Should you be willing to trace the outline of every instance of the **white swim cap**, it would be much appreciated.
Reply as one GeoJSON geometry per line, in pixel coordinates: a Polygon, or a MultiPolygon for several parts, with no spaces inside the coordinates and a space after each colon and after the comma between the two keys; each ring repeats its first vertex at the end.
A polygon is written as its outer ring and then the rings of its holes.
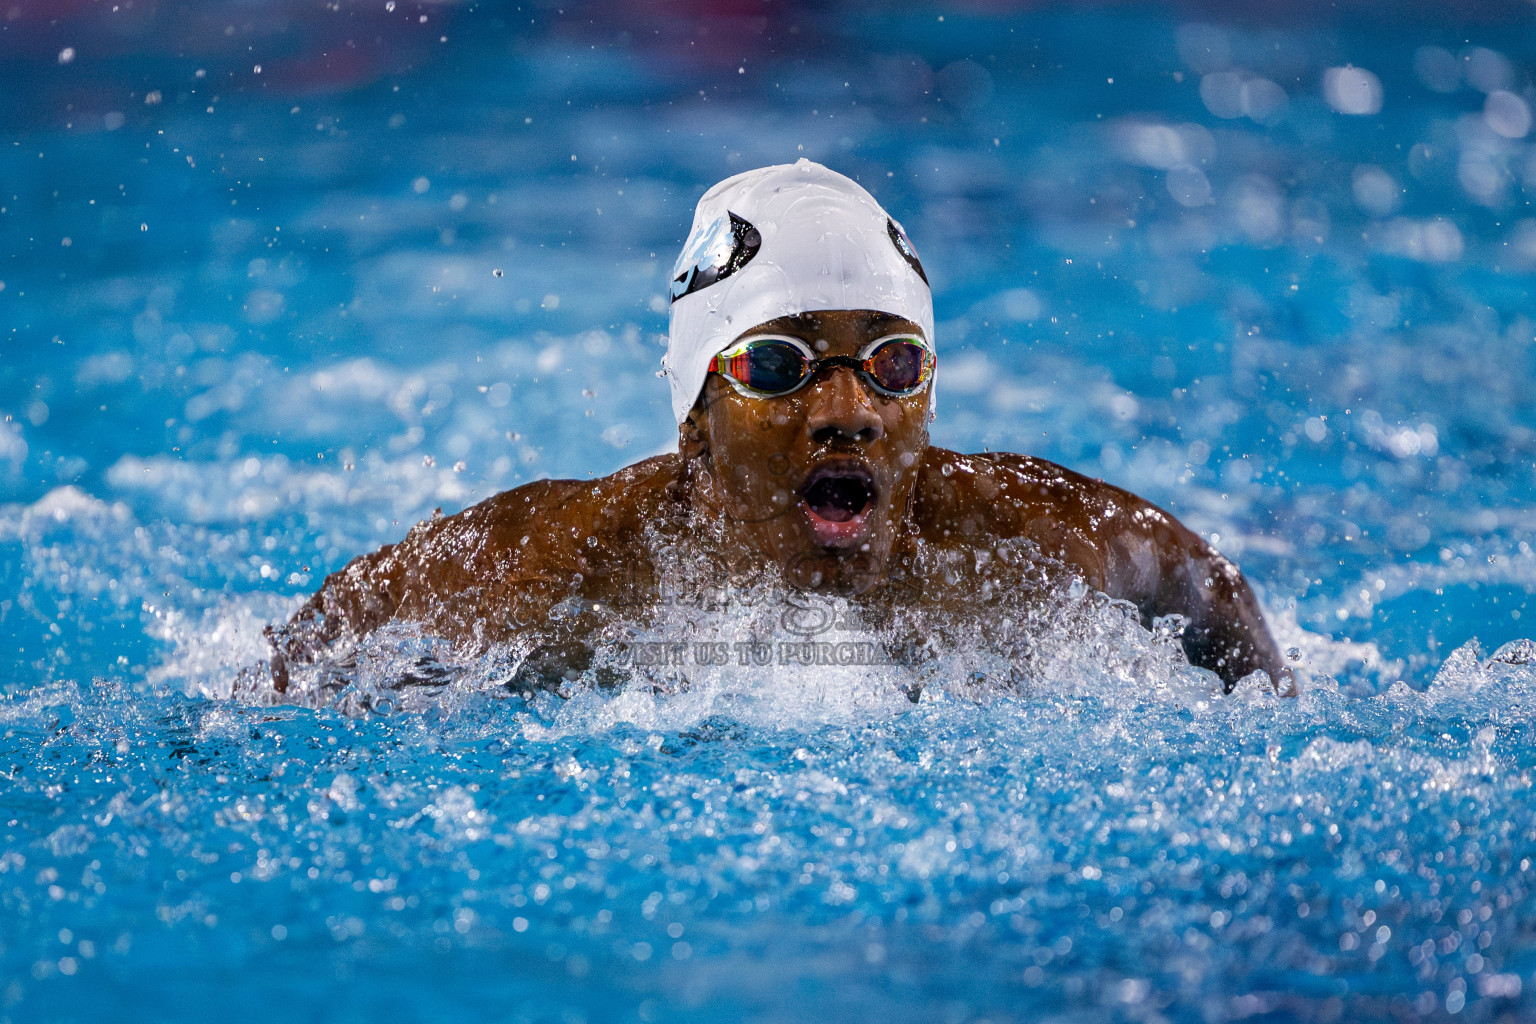
{"type": "Polygon", "coordinates": [[[802,159],[793,164],[770,166],[738,174],[714,186],[699,200],[689,238],[673,271],[668,351],[663,361],[677,421],[685,421],[703,386],[711,359],[744,332],[777,317],[819,310],[871,309],[900,316],[919,325],[931,346],[934,342],[931,290],[917,257],[903,230],[858,183],[821,165],[802,159]]]}

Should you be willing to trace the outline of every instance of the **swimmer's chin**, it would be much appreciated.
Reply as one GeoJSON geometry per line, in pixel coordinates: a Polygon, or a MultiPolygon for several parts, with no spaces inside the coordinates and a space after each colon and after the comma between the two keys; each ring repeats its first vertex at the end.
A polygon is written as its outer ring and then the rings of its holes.
{"type": "Polygon", "coordinates": [[[877,568],[884,564],[889,554],[888,531],[881,529],[880,506],[866,509],[844,520],[828,520],[803,504],[798,508],[808,525],[808,543],[781,563],[790,583],[801,590],[852,597],[869,590],[879,582],[884,574],[877,568]]]}
{"type": "Polygon", "coordinates": [[[782,566],[787,581],[797,590],[837,596],[851,597],[864,593],[879,583],[882,573],[871,571],[873,562],[865,549],[867,544],[855,549],[819,547],[803,553],[782,566]]]}

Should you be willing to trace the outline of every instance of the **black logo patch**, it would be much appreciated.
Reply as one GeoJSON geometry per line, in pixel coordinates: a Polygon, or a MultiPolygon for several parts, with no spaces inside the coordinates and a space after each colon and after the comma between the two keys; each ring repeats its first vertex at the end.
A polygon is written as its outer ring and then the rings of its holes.
{"type": "Polygon", "coordinates": [[[756,255],[762,244],[761,233],[749,222],[728,211],[727,218],[718,219],[701,232],[678,259],[670,289],[672,302],[716,283],[741,269],[756,255]]]}
{"type": "Polygon", "coordinates": [[[889,237],[899,253],[919,276],[925,284],[929,284],[928,279],[913,246],[903,230],[892,220],[888,218],[887,224],[889,237]]]}

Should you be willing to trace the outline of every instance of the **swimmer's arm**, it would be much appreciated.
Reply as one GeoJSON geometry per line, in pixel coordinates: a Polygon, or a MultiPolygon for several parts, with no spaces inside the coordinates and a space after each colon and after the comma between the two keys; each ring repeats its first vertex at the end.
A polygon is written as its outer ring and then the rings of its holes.
{"type": "Polygon", "coordinates": [[[1168,513],[1125,492],[1118,492],[1114,519],[1122,520],[1106,532],[1106,594],[1136,603],[1147,621],[1173,613],[1188,620],[1182,641],[1189,663],[1216,671],[1229,691],[1239,679],[1258,669],[1266,672],[1277,689],[1290,689],[1291,680],[1263,618],[1252,588],[1235,565],[1168,513]]]}
{"type": "Polygon", "coordinates": [[[1155,618],[1177,613],[1188,621],[1181,643],[1191,664],[1217,672],[1229,689],[1242,677],[1259,668],[1267,672],[1279,690],[1292,685],[1249,585],[1234,565],[1171,515],[1131,493],[1043,460],[1018,454],[993,452],[969,458],[1004,466],[1004,474],[993,479],[1002,487],[998,496],[980,495],[1001,511],[1023,499],[1023,512],[1011,524],[998,520],[1003,529],[1016,529],[1041,545],[1042,551],[1079,569],[1087,583],[1114,597],[1137,605],[1147,625],[1155,618]]]}
{"type": "Polygon", "coordinates": [[[587,485],[576,481],[547,480],[534,482],[496,496],[458,514],[419,522],[402,541],[358,558],[326,578],[322,586],[285,626],[265,631],[273,652],[270,664],[275,688],[281,693],[287,690],[290,666],[307,663],[339,639],[359,639],[393,620],[413,620],[437,635],[477,647],[501,640],[545,617],[550,607],[571,589],[569,559],[554,541],[562,512],[587,485]]]}
{"type": "Polygon", "coordinates": [[[398,608],[400,592],[400,563],[396,555],[397,545],[390,545],[378,551],[356,558],[342,569],[327,576],[319,589],[284,626],[267,626],[264,633],[272,649],[270,667],[275,690],[281,694],[287,690],[291,666],[311,662],[318,653],[343,636],[360,637],[390,621],[398,608]]]}

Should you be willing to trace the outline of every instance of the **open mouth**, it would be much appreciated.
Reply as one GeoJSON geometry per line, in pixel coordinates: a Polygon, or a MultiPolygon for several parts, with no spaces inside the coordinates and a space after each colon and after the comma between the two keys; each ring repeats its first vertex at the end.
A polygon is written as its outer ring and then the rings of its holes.
{"type": "Polygon", "coordinates": [[[801,491],[801,498],[818,541],[827,546],[845,546],[855,541],[863,529],[865,515],[877,498],[877,490],[869,470],[856,464],[834,464],[821,466],[811,473],[801,491]]]}

